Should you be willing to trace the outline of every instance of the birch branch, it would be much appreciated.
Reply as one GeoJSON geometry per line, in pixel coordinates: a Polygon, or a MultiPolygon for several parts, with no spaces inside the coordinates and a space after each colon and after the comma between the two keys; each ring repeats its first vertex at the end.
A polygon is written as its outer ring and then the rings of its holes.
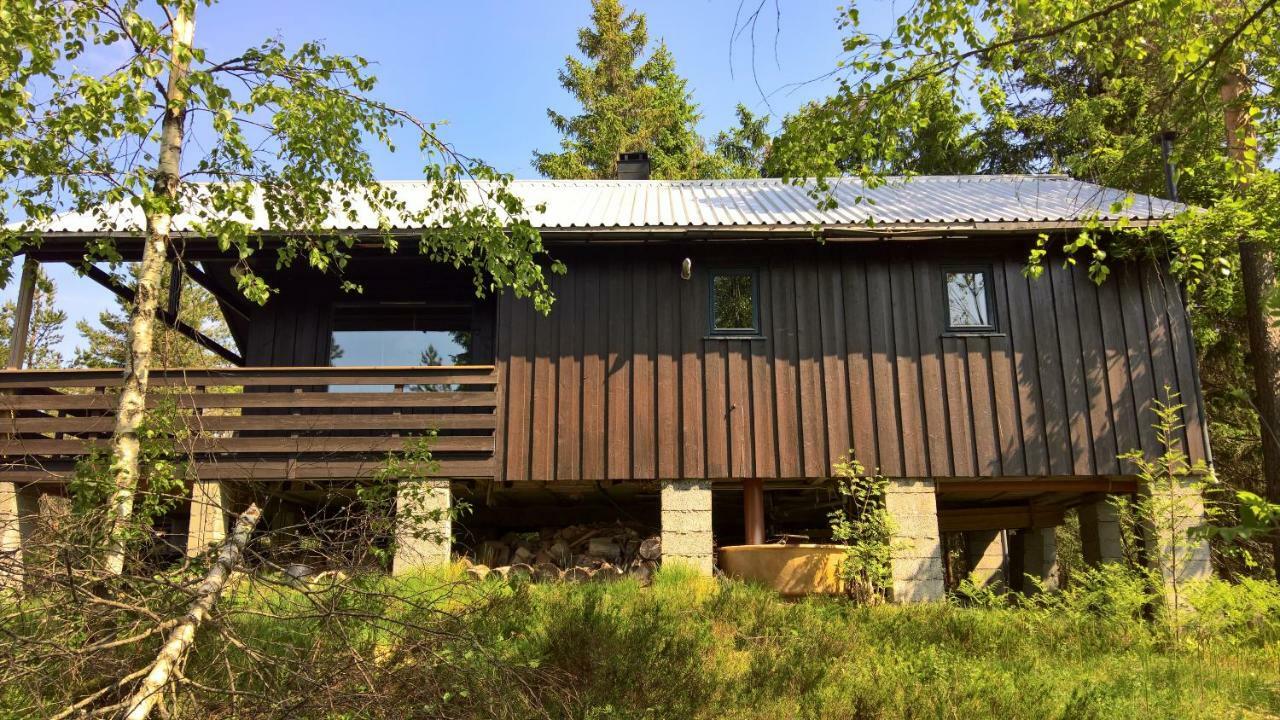
{"type": "Polygon", "coordinates": [[[233,569],[237,565],[262,512],[253,503],[237,520],[233,533],[222,545],[216,561],[197,589],[196,596],[181,622],[173,629],[146,676],[128,703],[127,720],[146,720],[193,643],[196,631],[210,613],[233,569]]]}

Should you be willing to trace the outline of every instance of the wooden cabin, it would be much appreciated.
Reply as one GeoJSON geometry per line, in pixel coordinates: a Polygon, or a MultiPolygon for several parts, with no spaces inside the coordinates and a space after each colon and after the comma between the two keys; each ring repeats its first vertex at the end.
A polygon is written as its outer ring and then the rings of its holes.
{"type": "MultiPolygon", "coordinates": [[[[848,180],[834,185],[837,208],[820,212],[802,188],[772,179],[715,181],[516,181],[515,191],[546,210],[532,217],[554,257],[568,267],[551,281],[557,300],[548,316],[508,294],[477,299],[470,275],[414,255],[360,247],[343,277],[364,287],[360,294],[342,292],[336,279],[308,269],[262,270],[279,293],[261,308],[238,297],[227,259],[198,236],[183,233],[183,260],[176,267],[219,297],[237,347],[218,350],[231,368],[156,370],[151,382],[184,388],[179,399],[208,433],[192,445],[196,476],[189,534],[193,548],[221,532],[223,498],[248,482],[296,499],[315,487],[361,479],[413,435],[437,430],[432,452],[440,463],[433,498],[465,497],[477,509],[468,523],[498,531],[606,519],[622,511],[661,527],[664,555],[711,572],[716,545],[759,544],[826,521],[836,463],[851,457],[890,478],[887,504],[895,519],[895,594],[902,599],[930,599],[943,592],[945,538],[959,537],[971,571],[1016,582],[1024,573],[1052,581],[1055,530],[1069,510],[1078,514],[1087,558],[1100,562],[1119,554],[1119,530],[1106,495],[1138,491],[1132,468],[1117,456],[1132,449],[1159,455],[1153,408],[1159,400],[1183,405],[1176,441],[1194,462],[1209,458],[1193,342],[1178,285],[1154,262],[1115,263],[1109,281],[1097,286],[1082,267],[1053,259],[1038,280],[1023,274],[1029,251],[1042,233],[1054,244],[1089,225],[1155,226],[1179,209],[1172,203],[1056,176],[911,177],[870,189],[848,180]]],[[[14,503],[39,490],[54,492],[92,442],[110,431],[117,370],[9,370],[0,374],[10,418],[0,477],[14,503]]],[[[47,228],[35,262],[77,262],[98,232],[71,215],[47,228]]],[[[125,219],[115,234],[126,258],[137,255],[136,233],[125,219]]],[[[448,548],[419,548],[399,566],[447,558],[448,548]]],[[[334,218],[334,233],[370,234],[360,223],[334,218]]],[[[404,198],[428,192],[420,183],[396,183],[404,198]]],[[[105,276],[95,278],[127,296],[131,291],[105,276]]]]}

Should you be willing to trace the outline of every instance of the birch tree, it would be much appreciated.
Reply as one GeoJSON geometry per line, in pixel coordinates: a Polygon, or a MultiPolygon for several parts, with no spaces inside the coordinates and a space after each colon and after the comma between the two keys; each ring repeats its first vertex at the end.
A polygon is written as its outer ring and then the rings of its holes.
{"type": "MultiPolygon", "coordinates": [[[[113,227],[123,209],[140,211],[145,220],[128,331],[128,354],[111,443],[113,487],[105,570],[117,574],[121,569],[138,478],[138,429],[145,405],[162,271],[182,250],[171,234],[174,217],[181,211],[194,213],[196,229],[235,261],[238,287],[248,300],[264,304],[274,291],[254,270],[253,258],[271,251],[278,267],[300,263],[341,274],[357,238],[324,230],[330,211],[352,217],[363,206],[377,218],[372,234],[390,252],[399,248],[389,229],[394,216],[405,226],[430,228],[417,239],[420,254],[473,272],[477,294],[507,289],[548,311],[552,300],[543,269],[563,270],[549,259],[518,198],[509,191],[509,178],[454,150],[437,135],[435,125],[375,99],[375,80],[364,57],[332,55],[317,41],[290,50],[274,38],[227,58],[214,59],[196,43],[197,8],[210,9],[213,0],[84,0],[8,0],[0,5],[0,221],[0,280],[8,280],[12,258],[41,245],[40,228],[58,211],[90,212],[104,228],[113,227]],[[370,151],[377,145],[394,151],[400,135],[409,135],[423,157],[423,174],[432,189],[411,211],[400,197],[376,182],[370,151]],[[271,228],[291,231],[269,248],[245,218],[256,218],[271,228]],[[104,72],[88,71],[105,57],[122,57],[104,72]]],[[[118,246],[109,237],[88,246],[84,262],[121,260],[118,246]]]]}

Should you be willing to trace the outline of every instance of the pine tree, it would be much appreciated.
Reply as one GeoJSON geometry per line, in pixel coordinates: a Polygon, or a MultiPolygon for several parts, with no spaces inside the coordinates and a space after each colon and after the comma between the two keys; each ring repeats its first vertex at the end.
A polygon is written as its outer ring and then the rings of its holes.
{"type": "MultiPolygon", "coordinates": [[[[118,300],[116,310],[102,310],[95,324],[83,319],[76,326],[85,343],[77,347],[73,362],[76,367],[122,367],[128,351],[127,340],[129,323],[128,308],[122,300],[118,300]]],[[[216,300],[208,291],[184,277],[181,301],[179,307],[179,319],[225,346],[231,346],[232,339],[216,300]]],[[[204,367],[223,366],[227,364],[223,358],[201,347],[180,333],[166,326],[153,334],[153,351],[158,367],[204,367]]],[[[167,297],[169,280],[167,273],[161,281],[161,297],[167,297]]]]}
{"type": "MultiPolygon", "coordinates": [[[[68,318],[65,311],[57,309],[56,286],[42,270],[38,270],[33,297],[32,311],[25,352],[22,363],[23,368],[55,368],[63,366],[63,357],[57,346],[64,340],[63,329],[68,318]]],[[[12,337],[16,312],[16,301],[7,301],[0,309],[0,357],[7,358],[12,337]]]]}
{"type": "Polygon", "coordinates": [[[769,115],[757,116],[741,103],[736,106],[737,126],[717,134],[713,141],[713,155],[718,164],[715,176],[731,178],[756,178],[764,175],[772,144],[772,139],[767,130],[769,115]]]}
{"type": "Polygon", "coordinates": [[[625,9],[618,0],[592,0],[591,26],[580,29],[577,47],[585,59],[569,56],[559,78],[562,85],[581,104],[582,113],[572,117],[547,109],[553,126],[563,135],[560,152],[534,152],[534,167],[544,176],[557,179],[613,179],[619,153],[641,151],[649,153],[652,177],[659,179],[690,179],[715,175],[715,166],[695,128],[700,116],[687,88],[687,81],[676,72],[675,61],[665,43],[661,43],[646,57],[650,45],[645,15],[625,9]]]}

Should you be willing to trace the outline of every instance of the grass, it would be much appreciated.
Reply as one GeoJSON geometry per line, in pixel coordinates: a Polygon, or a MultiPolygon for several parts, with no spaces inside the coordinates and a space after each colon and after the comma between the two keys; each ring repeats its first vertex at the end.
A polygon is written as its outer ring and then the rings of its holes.
{"type": "MultiPolygon", "coordinates": [[[[457,576],[426,575],[403,580],[368,578],[362,592],[308,596],[289,589],[246,583],[223,606],[223,628],[265,658],[252,659],[210,630],[202,633],[186,673],[197,684],[227,688],[229,670],[241,695],[193,693],[171,710],[174,718],[290,717],[617,718],[1249,718],[1280,717],[1280,589],[1274,583],[1212,584],[1194,594],[1200,611],[1185,618],[1176,639],[1165,623],[1144,620],[1125,580],[1099,575],[1090,586],[1029,607],[964,607],[954,604],[858,607],[840,599],[782,600],[768,590],[740,583],[706,580],[674,569],[659,573],[651,588],[631,582],[546,585],[452,582],[457,576]],[[336,617],[318,610],[343,609],[336,617]]],[[[155,649],[148,644],[135,649],[140,667],[155,649]]],[[[67,698],[46,695],[46,707],[61,708],[67,698]]]]}

